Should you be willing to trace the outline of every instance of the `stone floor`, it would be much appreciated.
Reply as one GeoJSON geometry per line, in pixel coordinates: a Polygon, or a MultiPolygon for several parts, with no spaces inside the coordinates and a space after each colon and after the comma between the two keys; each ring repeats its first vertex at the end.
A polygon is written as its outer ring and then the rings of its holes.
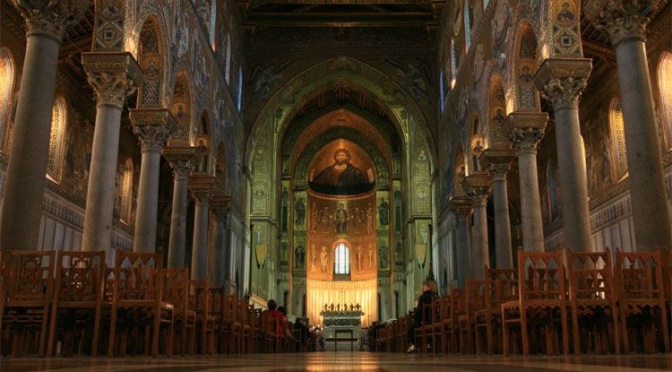
{"type": "Polygon", "coordinates": [[[612,356],[578,356],[554,357],[536,356],[528,358],[516,357],[505,358],[500,356],[486,357],[470,357],[417,354],[401,354],[358,352],[352,352],[348,351],[283,354],[240,355],[209,357],[180,357],[151,359],[147,357],[107,358],[17,358],[1,357],[0,362],[0,371],[7,372],[48,371],[71,372],[104,371],[180,372],[187,371],[245,371],[290,372],[309,371],[313,372],[340,371],[400,371],[426,372],[437,371],[531,371],[549,372],[554,371],[585,371],[589,372],[634,371],[672,371],[672,354],[612,356]]]}

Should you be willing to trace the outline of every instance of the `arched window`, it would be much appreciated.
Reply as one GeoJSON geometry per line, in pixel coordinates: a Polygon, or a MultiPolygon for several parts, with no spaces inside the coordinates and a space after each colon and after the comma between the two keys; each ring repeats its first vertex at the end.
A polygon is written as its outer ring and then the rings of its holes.
{"type": "Polygon", "coordinates": [[[473,20],[473,13],[469,4],[468,0],[464,0],[463,15],[465,35],[465,40],[466,50],[468,51],[470,47],[471,43],[471,28],[473,20]]]}
{"type": "Polygon", "coordinates": [[[211,47],[214,51],[216,48],[215,40],[216,18],[216,1],[212,1],[210,5],[210,9],[209,30],[209,36],[211,47]]]}
{"type": "Polygon", "coordinates": [[[131,159],[127,159],[124,164],[120,182],[120,199],[119,212],[121,221],[127,224],[131,224],[133,188],[133,164],[131,159]]]}
{"type": "Polygon", "coordinates": [[[5,149],[5,135],[11,106],[11,95],[13,90],[14,76],[14,69],[13,60],[9,51],[4,48],[0,48],[0,126],[0,143],[2,143],[5,149]]]}
{"type": "Polygon", "coordinates": [[[61,95],[55,101],[52,110],[52,119],[47,170],[47,177],[56,183],[60,183],[64,149],[64,141],[66,129],[67,108],[65,100],[61,95]]]}
{"type": "Polygon", "coordinates": [[[335,275],[350,275],[350,265],[349,248],[343,243],[339,243],[335,249],[334,272],[335,275]]]}
{"type": "Polygon", "coordinates": [[[619,99],[615,98],[611,101],[609,117],[611,136],[611,146],[613,157],[615,176],[615,181],[618,181],[625,177],[628,171],[625,136],[623,115],[621,103],[619,99]]]}
{"type": "Polygon", "coordinates": [[[238,74],[237,105],[237,109],[240,113],[242,110],[242,103],[243,77],[243,73],[242,66],[239,66],[238,74]]]}
{"type": "Polygon", "coordinates": [[[231,61],[232,49],[231,44],[232,42],[230,33],[228,33],[226,37],[226,45],[225,66],[225,77],[227,84],[230,84],[231,72],[231,61]]]}
{"type": "Polygon", "coordinates": [[[484,12],[486,10],[489,3],[489,0],[483,0],[483,8],[484,12]]]}
{"type": "Polygon", "coordinates": [[[439,92],[439,97],[440,111],[442,114],[445,110],[445,78],[443,70],[443,68],[441,68],[439,72],[439,85],[440,83],[439,92]]]}
{"type": "Polygon", "coordinates": [[[666,51],[662,53],[661,61],[658,70],[658,79],[660,92],[661,112],[662,123],[666,141],[665,147],[668,149],[672,148],[672,52],[666,51]]]}
{"type": "Polygon", "coordinates": [[[456,82],[457,68],[458,65],[457,60],[457,51],[454,39],[452,39],[451,42],[451,57],[450,61],[451,75],[451,89],[454,88],[456,82]]]}

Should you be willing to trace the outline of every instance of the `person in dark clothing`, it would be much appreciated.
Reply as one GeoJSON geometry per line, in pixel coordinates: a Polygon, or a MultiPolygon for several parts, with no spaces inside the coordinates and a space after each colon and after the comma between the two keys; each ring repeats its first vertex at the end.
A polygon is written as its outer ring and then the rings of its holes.
{"type": "MultiPolygon", "coordinates": [[[[407,339],[409,346],[406,352],[411,353],[416,351],[416,347],[414,343],[414,329],[422,325],[423,316],[422,311],[423,304],[430,304],[434,299],[438,297],[438,290],[436,282],[432,279],[428,279],[423,282],[422,290],[424,290],[418,299],[417,305],[413,312],[413,321],[407,332],[407,339]]],[[[424,319],[429,319],[432,314],[424,314],[424,319]]]]}

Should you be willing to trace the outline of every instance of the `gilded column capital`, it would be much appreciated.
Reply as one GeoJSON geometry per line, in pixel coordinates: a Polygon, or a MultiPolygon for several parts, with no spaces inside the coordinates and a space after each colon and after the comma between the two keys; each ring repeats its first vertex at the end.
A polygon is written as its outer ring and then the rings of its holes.
{"type": "Polygon", "coordinates": [[[96,100],[98,104],[110,105],[122,109],[125,101],[127,97],[135,92],[142,77],[142,72],[136,61],[130,53],[126,52],[88,52],[82,54],[82,63],[87,75],[87,80],[94,89],[96,100]]]}
{"type": "Polygon", "coordinates": [[[206,206],[211,203],[215,182],[214,176],[211,176],[206,173],[197,172],[192,174],[189,178],[188,187],[191,192],[192,197],[196,200],[196,205],[206,206]]]}
{"type": "Polygon", "coordinates": [[[216,218],[227,225],[230,219],[231,209],[231,198],[223,192],[219,191],[214,191],[211,198],[210,209],[215,218],[216,218]]]}
{"type": "Polygon", "coordinates": [[[519,155],[525,153],[532,154],[536,154],[538,144],[543,137],[545,128],[548,120],[548,114],[535,112],[513,112],[507,116],[506,125],[508,129],[509,137],[514,147],[519,155]]]}
{"type": "Polygon", "coordinates": [[[26,35],[42,35],[50,37],[60,44],[67,27],[80,21],[90,6],[92,6],[92,2],[85,0],[51,0],[47,1],[15,0],[10,1],[19,10],[25,21],[27,30],[26,35]]]}
{"type": "Polygon", "coordinates": [[[142,152],[161,152],[164,146],[165,141],[170,137],[171,129],[175,127],[175,120],[171,113],[165,109],[131,109],[129,114],[133,128],[133,132],[139,137],[142,152]]]}
{"type": "Polygon", "coordinates": [[[487,199],[492,190],[492,180],[490,174],[485,171],[478,171],[480,172],[475,172],[466,177],[466,182],[468,186],[466,190],[468,196],[471,198],[473,207],[483,207],[486,205],[487,199]]]}
{"type": "Polygon", "coordinates": [[[463,222],[467,222],[470,218],[473,210],[471,198],[466,196],[458,196],[450,199],[450,204],[452,208],[456,213],[458,221],[463,222]]]}
{"type": "Polygon", "coordinates": [[[578,109],[578,102],[581,95],[587,84],[587,80],[590,75],[592,68],[592,60],[581,58],[572,59],[568,58],[550,58],[545,60],[535,76],[534,81],[543,98],[551,102],[553,106],[554,110],[569,109],[578,109]]]}
{"type": "Polygon", "coordinates": [[[168,161],[173,170],[173,173],[176,181],[188,180],[190,173],[194,170],[195,154],[195,147],[189,146],[181,146],[173,145],[169,144],[163,148],[163,155],[168,161]]]}
{"type": "Polygon", "coordinates": [[[589,19],[596,29],[607,32],[614,47],[618,46],[620,43],[631,40],[646,41],[646,28],[650,20],[649,16],[660,6],[661,0],[589,0],[584,7],[584,15],[589,19]]]}
{"type": "Polygon", "coordinates": [[[479,159],[484,169],[487,169],[490,173],[494,181],[505,181],[507,172],[510,168],[510,164],[515,158],[515,151],[509,147],[494,147],[485,149],[479,159]]]}

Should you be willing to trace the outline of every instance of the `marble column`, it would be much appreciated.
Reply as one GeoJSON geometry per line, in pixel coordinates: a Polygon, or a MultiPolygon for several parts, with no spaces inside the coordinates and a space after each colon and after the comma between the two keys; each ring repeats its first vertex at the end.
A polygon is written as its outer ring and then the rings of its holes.
{"type": "Polygon", "coordinates": [[[472,240],[470,270],[469,277],[476,279],[483,279],[485,274],[484,265],[490,266],[488,232],[487,209],[487,201],[492,189],[492,182],[489,172],[477,171],[466,177],[466,181],[469,186],[467,193],[472,202],[474,221],[474,225],[472,233],[473,238],[472,240]]]}
{"type": "Polygon", "coordinates": [[[635,234],[635,250],[640,251],[648,251],[662,248],[670,251],[672,244],[671,231],[664,177],[651,83],[646,52],[646,30],[650,15],[665,2],[654,0],[589,0],[584,8],[585,15],[595,27],[608,33],[616,53],[627,153],[629,180],[635,234]]]}
{"type": "Polygon", "coordinates": [[[59,51],[65,29],[80,20],[90,5],[90,1],[80,0],[42,1],[13,0],[9,2],[15,6],[24,18],[26,27],[26,48],[15,115],[12,145],[9,151],[9,160],[2,209],[2,218],[0,228],[0,249],[38,250],[39,229],[43,206],[45,176],[47,168],[59,51]]]}
{"type": "Polygon", "coordinates": [[[111,241],[114,217],[113,213],[116,188],[115,182],[117,169],[119,141],[122,110],[127,97],[134,92],[141,77],[140,67],[129,52],[83,53],[82,62],[87,75],[89,84],[93,87],[97,103],[96,118],[88,182],[82,246],[82,251],[107,251],[107,263],[111,265],[114,261],[111,241]]]}
{"type": "Polygon", "coordinates": [[[517,153],[519,172],[521,203],[521,215],[523,235],[523,250],[544,252],[544,242],[543,225],[538,180],[537,159],[536,159],[538,143],[543,137],[548,118],[547,113],[529,112],[515,112],[508,115],[506,125],[509,130],[509,137],[512,142],[517,153]]]}
{"type": "Polygon", "coordinates": [[[210,234],[207,257],[207,275],[211,287],[220,287],[224,285],[225,275],[227,268],[230,263],[225,256],[227,240],[226,242],[227,233],[226,226],[230,217],[230,197],[221,192],[213,192],[210,211],[212,215],[212,226],[210,230],[210,234]]]}
{"type": "Polygon", "coordinates": [[[165,109],[133,109],[129,111],[134,133],[139,137],[142,154],[140,172],[140,179],[138,191],[133,252],[156,252],[156,231],[158,207],[158,197],[161,154],[164,144],[170,133],[170,129],[175,126],[175,120],[170,112],[165,109]]]}
{"type": "Polygon", "coordinates": [[[493,179],[493,196],[495,228],[496,268],[513,268],[513,255],[512,246],[507,183],[507,175],[511,163],[515,156],[515,151],[509,148],[487,148],[481,157],[485,167],[490,173],[493,179]]]}
{"type": "Polygon", "coordinates": [[[574,252],[590,252],[594,251],[591,234],[585,152],[581,132],[579,117],[579,99],[582,92],[585,88],[592,68],[592,63],[591,59],[575,58],[563,58],[561,59],[546,59],[536,74],[535,83],[540,91],[543,98],[552,104],[555,121],[556,149],[557,147],[560,190],[565,197],[561,197],[564,233],[566,243],[574,252]]]}
{"type": "Polygon", "coordinates": [[[469,253],[471,250],[470,244],[469,223],[471,219],[472,211],[472,203],[470,198],[466,196],[459,196],[451,198],[450,202],[452,209],[456,211],[458,223],[457,222],[456,243],[456,252],[457,260],[456,264],[457,268],[457,287],[461,288],[465,288],[466,279],[469,273],[467,271],[470,266],[469,257],[469,253]]]}
{"type": "Polygon", "coordinates": [[[196,280],[205,279],[207,274],[208,250],[209,209],[211,201],[213,188],[215,181],[214,177],[206,173],[196,172],[190,177],[188,186],[195,201],[194,231],[193,238],[190,275],[192,280],[196,280]]]}
{"type": "Polygon", "coordinates": [[[190,173],[193,171],[194,167],[195,148],[186,144],[170,143],[163,150],[163,155],[169,162],[173,170],[174,181],[169,242],[168,253],[168,268],[183,268],[185,264],[186,236],[186,227],[188,208],[188,182],[190,173]]]}

